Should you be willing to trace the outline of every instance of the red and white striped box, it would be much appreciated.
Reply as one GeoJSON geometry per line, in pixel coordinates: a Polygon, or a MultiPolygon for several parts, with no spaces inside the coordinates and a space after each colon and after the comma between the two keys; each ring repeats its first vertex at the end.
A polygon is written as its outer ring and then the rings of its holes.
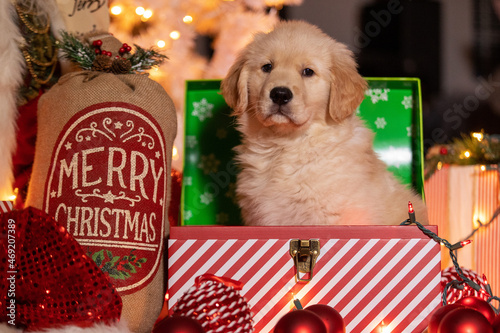
{"type": "Polygon", "coordinates": [[[0,201],[0,213],[7,213],[13,210],[13,201],[0,201]]]}
{"type": "MultiPolygon", "coordinates": [[[[171,312],[180,296],[193,285],[195,277],[207,273],[227,277],[245,283],[241,293],[247,300],[252,310],[255,332],[271,333],[277,321],[293,308],[293,297],[298,298],[304,307],[314,304],[327,304],[336,309],[344,319],[347,332],[380,332],[382,324],[387,332],[423,332],[427,326],[429,316],[440,304],[441,293],[440,286],[440,245],[426,236],[416,226],[353,226],[261,227],[184,226],[172,227],[168,244],[169,308],[171,312]],[[320,253],[317,259],[312,280],[306,283],[295,281],[295,266],[289,251],[291,239],[320,239],[320,253]]],[[[430,231],[437,232],[436,226],[429,226],[430,231]]]]}

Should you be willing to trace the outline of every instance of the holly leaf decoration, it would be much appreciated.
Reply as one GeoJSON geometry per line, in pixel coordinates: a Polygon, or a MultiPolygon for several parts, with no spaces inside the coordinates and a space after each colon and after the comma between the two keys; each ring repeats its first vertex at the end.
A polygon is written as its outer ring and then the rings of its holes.
{"type": "Polygon", "coordinates": [[[138,258],[133,253],[136,249],[132,249],[128,255],[122,257],[120,256],[114,256],[112,252],[108,250],[103,249],[99,251],[92,254],[89,251],[89,254],[95,262],[99,268],[111,278],[119,280],[124,280],[131,277],[133,274],[137,273],[138,269],[142,268],[142,264],[146,262],[148,258],[138,258]]]}

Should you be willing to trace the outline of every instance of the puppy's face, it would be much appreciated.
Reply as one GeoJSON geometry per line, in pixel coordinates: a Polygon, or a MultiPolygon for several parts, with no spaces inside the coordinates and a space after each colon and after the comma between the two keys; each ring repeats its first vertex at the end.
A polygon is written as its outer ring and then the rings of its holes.
{"type": "Polygon", "coordinates": [[[319,121],[327,122],[331,120],[339,121],[352,114],[362,100],[366,83],[358,74],[350,51],[342,44],[338,43],[313,26],[304,22],[282,22],[270,34],[257,34],[254,39],[242,52],[222,83],[222,91],[227,103],[234,109],[244,127],[262,127],[271,129],[274,133],[286,133],[308,127],[312,122],[319,121]]]}

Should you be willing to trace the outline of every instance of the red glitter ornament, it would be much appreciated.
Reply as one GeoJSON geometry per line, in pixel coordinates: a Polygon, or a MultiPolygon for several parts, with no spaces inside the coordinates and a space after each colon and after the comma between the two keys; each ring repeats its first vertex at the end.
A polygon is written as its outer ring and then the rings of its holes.
{"type": "MultiPolygon", "coordinates": [[[[487,300],[489,296],[486,292],[486,283],[482,277],[472,270],[461,267],[464,276],[468,278],[477,284],[481,287],[481,291],[477,291],[466,284],[464,284],[464,289],[460,290],[461,289],[449,288],[447,291],[447,297],[446,301],[449,303],[454,303],[462,298],[474,296],[487,300]]],[[[441,276],[441,290],[443,291],[447,283],[453,280],[463,281],[462,280],[456,271],[454,267],[449,267],[442,271],[441,276]]]]}
{"type": "Polygon", "coordinates": [[[480,298],[476,297],[467,297],[461,299],[454,304],[459,304],[468,307],[472,308],[478,311],[492,324],[495,319],[496,315],[493,309],[488,302],[480,298]]]}
{"type": "Polygon", "coordinates": [[[342,316],[333,308],[327,305],[321,304],[316,304],[307,307],[304,309],[314,313],[320,317],[325,325],[328,333],[345,333],[346,331],[344,322],[342,316]]]}
{"type": "Polygon", "coordinates": [[[121,315],[122,301],[115,289],[103,272],[97,267],[92,258],[88,257],[73,237],[55,220],[40,210],[29,207],[23,210],[15,211],[0,215],[0,272],[7,274],[8,279],[4,278],[0,279],[0,321],[10,320],[8,305],[15,299],[15,323],[28,331],[55,328],[66,325],[88,327],[98,323],[103,323],[109,325],[118,321],[121,315]],[[15,296],[7,292],[12,289],[12,280],[15,286],[15,296]]]}
{"type": "Polygon", "coordinates": [[[298,310],[292,311],[280,318],[276,325],[274,329],[274,333],[328,333],[327,329],[321,318],[318,315],[311,311],[303,309],[305,310],[298,310]]]}
{"type": "Polygon", "coordinates": [[[486,318],[480,313],[474,309],[465,307],[457,309],[451,311],[443,317],[438,329],[438,333],[493,333],[493,328],[486,318]]]}
{"type": "Polygon", "coordinates": [[[456,309],[460,308],[464,308],[464,306],[459,304],[449,304],[447,305],[439,308],[433,312],[429,321],[428,328],[428,333],[438,333],[438,331],[439,325],[444,316],[445,316],[450,312],[456,309]]]}
{"type": "Polygon", "coordinates": [[[152,333],[205,333],[205,332],[199,322],[189,317],[183,316],[169,316],[157,323],[153,329],[152,333]]]}
{"type": "Polygon", "coordinates": [[[205,274],[195,279],[195,285],[185,292],[179,300],[173,310],[173,314],[190,317],[198,321],[202,326],[206,333],[228,333],[232,332],[245,333],[253,332],[252,317],[249,307],[246,301],[239,293],[243,285],[241,282],[232,280],[224,277],[218,277],[211,274],[205,274]]]}

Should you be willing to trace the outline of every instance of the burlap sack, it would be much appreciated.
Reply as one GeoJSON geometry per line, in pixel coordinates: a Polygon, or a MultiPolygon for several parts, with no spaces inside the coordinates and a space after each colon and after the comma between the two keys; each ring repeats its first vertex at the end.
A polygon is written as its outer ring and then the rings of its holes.
{"type": "Polygon", "coordinates": [[[172,101],[160,85],[143,75],[134,74],[118,75],[107,73],[85,71],[64,75],[55,86],[40,99],[38,115],[38,133],[33,171],[26,205],[37,207],[55,217],[78,241],[83,248],[110,277],[123,299],[122,317],[127,321],[131,330],[138,333],[149,333],[160,312],[165,294],[163,252],[168,225],[167,213],[169,200],[172,147],[176,131],[176,115],[172,101]]]}

